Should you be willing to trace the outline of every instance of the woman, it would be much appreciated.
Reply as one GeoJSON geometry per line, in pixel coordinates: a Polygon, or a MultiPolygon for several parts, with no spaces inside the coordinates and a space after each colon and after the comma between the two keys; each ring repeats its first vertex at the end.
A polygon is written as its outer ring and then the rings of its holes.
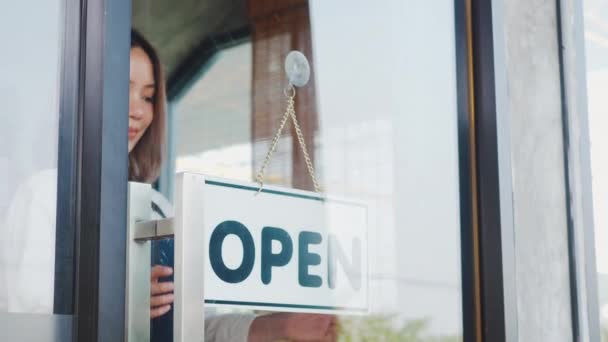
{"type": "MultiPolygon", "coordinates": [[[[54,278],[56,186],[57,170],[48,170],[38,174],[23,185],[17,193],[8,211],[5,228],[0,234],[0,281],[5,283],[0,289],[5,289],[0,295],[0,312],[53,313],[54,278]]],[[[129,181],[152,183],[157,179],[161,168],[165,126],[165,90],[161,63],[153,47],[137,31],[131,33],[128,146],[129,158],[129,181]]],[[[224,315],[206,318],[205,333],[207,341],[273,341],[283,338],[304,341],[335,340],[335,319],[329,316],[285,313],[256,317],[252,315],[224,315]]],[[[154,339],[161,341],[163,332],[167,333],[166,325],[171,323],[170,311],[173,300],[173,282],[162,280],[171,276],[173,268],[157,264],[172,265],[172,242],[166,241],[155,244],[151,276],[151,315],[154,339]]],[[[155,193],[151,205],[156,217],[171,216],[171,207],[161,194],[155,193]]]]}
{"type": "MultiPolygon", "coordinates": [[[[130,180],[142,182],[154,182],[158,176],[162,157],[161,149],[164,141],[165,107],[165,93],[161,65],[155,49],[138,32],[132,32],[131,42],[129,130],[129,166],[130,180]]],[[[211,317],[207,311],[205,338],[209,341],[275,341],[281,339],[304,341],[334,341],[336,333],[336,322],[334,317],[322,315],[282,313],[257,317],[246,314],[234,314],[211,317]]],[[[173,260],[173,247],[171,239],[154,243],[153,258],[151,296],[152,338],[158,341],[170,341],[172,334],[172,316],[166,314],[170,311],[173,300],[173,284],[171,280],[173,260]]],[[[162,196],[157,193],[153,197],[152,209],[158,217],[171,216],[172,210],[162,196]]]]}

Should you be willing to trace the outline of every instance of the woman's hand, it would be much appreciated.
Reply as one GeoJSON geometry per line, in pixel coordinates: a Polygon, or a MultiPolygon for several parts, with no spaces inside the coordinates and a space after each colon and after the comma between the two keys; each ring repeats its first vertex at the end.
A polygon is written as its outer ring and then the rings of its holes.
{"type": "Polygon", "coordinates": [[[248,342],[269,342],[284,339],[291,341],[308,342],[333,342],[337,340],[337,318],[331,315],[290,313],[276,313],[257,317],[253,322],[250,328],[248,342]]]}
{"type": "Polygon", "coordinates": [[[151,290],[150,313],[151,319],[164,315],[169,311],[174,300],[174,293],[173,295],[174,286],[173,282],[160,282],[158,278],[163,278],[172,275],[173,269],[170,267],[156,265],[151,268],[151,290]]]}

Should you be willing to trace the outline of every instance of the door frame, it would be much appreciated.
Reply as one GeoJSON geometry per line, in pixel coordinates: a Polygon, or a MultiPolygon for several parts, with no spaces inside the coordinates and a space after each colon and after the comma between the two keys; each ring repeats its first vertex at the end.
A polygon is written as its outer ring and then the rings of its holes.
{"type": "MultiPolygon", "coordinates": [[[[73,341],[99,342],[125,340],[126,244],[128,161],[127,152],[129,61],[131,18],[131,1],[117,0],[68,0],[75,7],[79,4],[80,15],[67,20],[80,21],[78,25],[74,22],[65,28],[73,39],[67,41],[71,50],[78,46],[79,64],[77,91],[77,129],[72,141],[76,140],[75,160],[70,171],[75,175],[74,194],[75,249],[73,341]]],[[[69,63],[71,56],[67,53],[63,63],[69,63]]],[[[72,90],[68,95],[74,96],[76,92],[72,90]]],[[[74,99],[66,99],[73,105],[74,99]]]]}

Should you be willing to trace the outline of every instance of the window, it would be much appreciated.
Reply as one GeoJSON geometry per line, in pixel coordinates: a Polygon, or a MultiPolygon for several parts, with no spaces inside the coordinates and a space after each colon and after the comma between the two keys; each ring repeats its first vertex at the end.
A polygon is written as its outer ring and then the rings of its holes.
{"type": "MultiPolygon", "coordinates": [[[[454,2],[388,1],[374,4],[343,1],[209,1],[192,4],[146,0],[134,0],[134,26],[156,46],[166,67],[170,108],[168,170],[191,171],[229,178],[252,181],[263,161],[286,105],[283,63],[288,51],[299,50],[306,55],[312,65],[312,76],[307,86],[297,89],[295,109],[321,185],[325,193],[363,201],[369,209],[370,287],[370,313],[364,316],[339,316],[340,334],[345,337],[373,340],[426,341],[461,341],[463,333],[459,185],[454,2]]],[[[289,122],[266,172],[266,183],[307,190],[314,190],[294,130],[289,122]]],[[[161,189],[170,198],[171,186],[161,189]]]]}

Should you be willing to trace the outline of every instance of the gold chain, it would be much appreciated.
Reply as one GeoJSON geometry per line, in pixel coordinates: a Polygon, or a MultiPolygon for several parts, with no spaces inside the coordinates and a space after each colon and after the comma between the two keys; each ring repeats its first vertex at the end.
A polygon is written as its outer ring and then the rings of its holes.
{"type": "Polygon", "coordinates": [[[264,176],[265,170],[268,165],[277,146],[281,135],[288,118],[291,117],[297,136],[298,141],[304,156],[309,175],[313,183],[314,189],[317,193],[321,193],[321,190],[315,175],[313,164],[307,151],[305,140],[296,116],[295,107],[295,100],[296,92],[294,87],[291,84],[284,92],[287,98],[287,108],[281,120],[280,125],[273,139],[270,147],[263,162],[262,166],[256,176],[256,180],[260,185],[258,193],[263,189],[264,183],[264,176]]]}

